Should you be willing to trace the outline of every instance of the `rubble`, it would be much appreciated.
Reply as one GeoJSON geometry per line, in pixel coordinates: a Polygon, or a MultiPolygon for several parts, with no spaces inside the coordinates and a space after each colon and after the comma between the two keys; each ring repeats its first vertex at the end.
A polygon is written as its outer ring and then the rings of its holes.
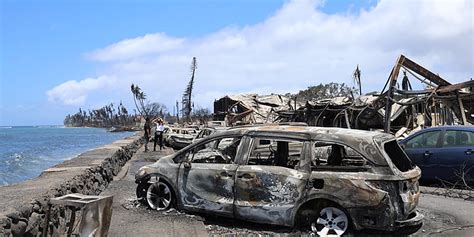
{"type": "Polygon", "coordinates": [[[226,121],[227,125],[270,123],[283,122],[304,122],[311,126],[336,127],[369,130],[380,130],[397,135],[397,137],[405,136],[412,131],[432,126],[463,124],[474,124],[474,83],[473,79],[460,83],[452,84],[435,74],[402,55],[398,59],[381,93],[375,93],[354,97],[339,97],[314,101],[299,101],[288,96],[275,94],[260,96],[256,94],[228,95],[214,101],[214,120],[226,121]],[[407,72],[414,78],[418,80],[425,86],[425,90],[413,90],[407,72]],[[401,90],[399,87],[398,76],[401,69],[406,70],[401,82],[401,90]]]}

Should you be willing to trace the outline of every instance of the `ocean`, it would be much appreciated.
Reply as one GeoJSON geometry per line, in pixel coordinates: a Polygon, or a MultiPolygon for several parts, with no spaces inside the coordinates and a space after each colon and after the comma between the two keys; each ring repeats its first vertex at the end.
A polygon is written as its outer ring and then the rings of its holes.
{"type": "Polygon", "coordinates": [[[80,154],[92,149],[132,135],[135,132],[124,132],[112,133],[100,128],[68,128],[60,126],[32,126],[10,127],[0,126],[0,186],[21,182],[38,176],[43,171],[50,167],[72,158],[80,154]]]}

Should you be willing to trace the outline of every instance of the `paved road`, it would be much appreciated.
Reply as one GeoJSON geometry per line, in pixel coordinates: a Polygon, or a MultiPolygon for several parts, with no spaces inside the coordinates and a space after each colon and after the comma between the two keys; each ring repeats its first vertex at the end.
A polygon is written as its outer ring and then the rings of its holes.
{"type": "Polygon", "coordinates": [[[419,236],[424,236],[428,235],[433,236],[474,236],[474,201],[465,201],[461,199],[448,198],[440,196],[428,194],[422,194],[419,206],[420,210],[425,214],[425,219],[423,228],[414,235],[419,236]]]}
{"type": "MultiPolygon", "coordinates": [[[[163,213],[149,210],[136,200],[135,193],[134,173],[142,166],[153,162],[166,154],[170,154],[174,151],[168,149],[160,152],[152,152],[144,153],[142,147],[122,170],[122,171],[103,193],[105,195],[114,195],[113,213],[109,236],[184,236],[237,235],[259,234],[268,235],[283,234],[283,236],[298,236],[305,233],[289,228],[267,225],[256,224],[232,219],[209,216],[194,215],[173,210],[163,213]]],[[[420,201],[419,209],[425,215],[424,226],[412,236],[474,236],[474,202],[427,194],[423,194],[420,201]]]]}
{"type": "Polygon", "coordinates": [[[136,185],[134,182],[134,175],[138,168],[172,152],[171,150],[165,150],[161,152],[151,152],[143,153],[143,146],[132,159],[124,167],[122,171],[102,194],[105,195],[114,195],[113,210],[111,225],[109,229],[109,236],[125,237],[148,236],[209,236],[201,217],[178,212],[174,210],[164,213],[150,210],[140,204],[137,200],[135,194],[136,185]]]}

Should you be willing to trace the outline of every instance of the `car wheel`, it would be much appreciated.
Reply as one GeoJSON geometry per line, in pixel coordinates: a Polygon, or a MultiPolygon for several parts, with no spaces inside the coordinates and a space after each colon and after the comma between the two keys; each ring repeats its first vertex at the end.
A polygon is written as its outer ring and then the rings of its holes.
{"type": "Polygon", "coordinates": [[[152,209],[160,211],[166,210],[170,208],[174,200],[173,201],[173,196],[171,187],[166,183],[162,181],[158,181],[158,182],[150,184],[146,192],[146,199],[148,206],[152,209]]]}
{"type": "Polygon", "coordinates": [[[316,233],[320,236],[340,236],[344,234],[347,230],[349,226],[349,221],[348,217],[345,212],[335,207],[326,207],[321,210],[317,219],[311,223],[311,230],[316,233]]]}

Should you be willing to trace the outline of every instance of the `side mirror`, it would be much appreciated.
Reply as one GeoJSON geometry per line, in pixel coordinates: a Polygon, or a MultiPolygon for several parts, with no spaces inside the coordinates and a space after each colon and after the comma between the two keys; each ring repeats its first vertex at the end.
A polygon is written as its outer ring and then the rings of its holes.
{"type": "Polygon", "coordinates": [[[400,146],[404,151],[406,147],[406,145],[404,144],[400,144],[400,146]]]}
{"type": "Polygon", "coordinates": [[[189,161],[184,161],[183,164],[184,168],[188,169],[191,168],[191,162],[189,161]]]}

